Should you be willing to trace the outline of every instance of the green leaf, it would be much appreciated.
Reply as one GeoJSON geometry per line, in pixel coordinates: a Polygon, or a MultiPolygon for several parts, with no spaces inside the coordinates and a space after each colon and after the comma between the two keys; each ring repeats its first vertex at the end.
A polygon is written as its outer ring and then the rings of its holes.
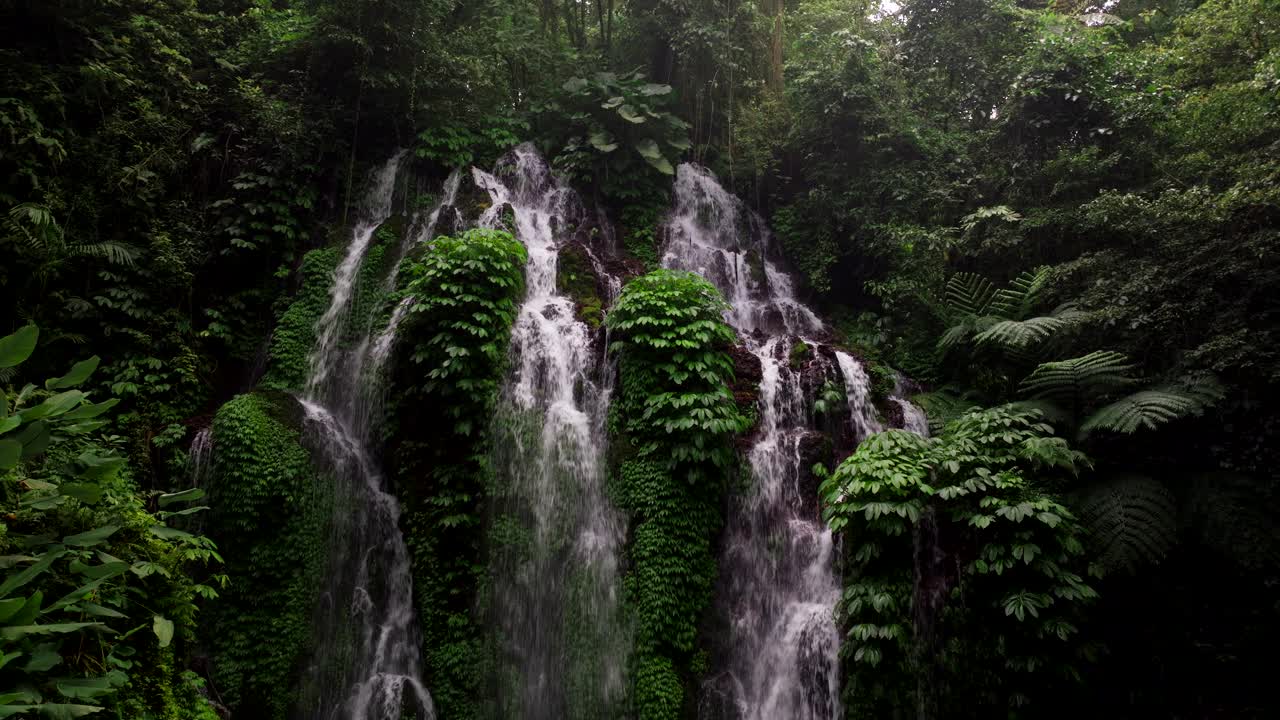
{"type": "Polygon", "coordinates": [[[54,683],[59,693],[67,697],[78,699],[91,698],[114,692],[108,677],[95,677],[97,678],[60,679],[54,683]]]}
{"type": "Polygon", "coordinates": [[[102,498],[103,491],[101,487],[97,485],[88,483],[64,483],[57,488],[62,494],[73,498],[87,504],[93,504],[98,502],[102,498]]]}
{"type": "Polygon", "coordinates": [[[174,632],[174,625],[172,621],[156,614],[153,619],[153,630],[157,637],[161,648],[168,647],[172,639],[174,632]]]}
{"type": "Polygon", "coordinates": [[[15,439],[22,444],[22,458],[29,458],[41,454],[47,448],[51,441],[51,435],[47,424],[42,421],[36,421],[30,425],[15,439]]]}
{"type": "Polygon", "coordinates": [[[23,667],[23,671],[28,673],[45,672],[62,662],[62,657],[57,651],[58,645],[54,643],[43,643],[34,648],[23,667]]]}
{"type": "MultiPolygon", "coordinates": [[[[22,423],[21,416],[15,415],[0,419],[0,434],[4,434],[17,427],[22,423]]],[[[0,399],[0,405],[7,405],[1,397],[0,399]]]]}
{"type": "Polygon", "coordinates": [[[26,325],[14,333],[0,339],[0,368],[14,367],[25,361],[33,353],[39,335],[39,331],[36,325],[26,325]]]}
{"type": "Polygon", "coordinates": [[[13,591],[25,585],[47,569],[59,558],[66,553],[60,551],[47,553],[39,558],[36,562],[22,571],[8,578],[0,587],[0,598],[5,598],[13,591]]]}
{"type": "Polygon", "coordinates": [[[12,717],[24,713],[37,713],[51,720],[72,720],[101,711],[102,707],[82,705],[44,703],[39,705],[0,705],[0,718],[12,717]]]}
{"type": "Polygon", "coordinates": [[[186,531],[161,525],[158,525],[149,527],[149,531],[154,535],[160,538],[170,540],[170,539],[189,538],[195,537],[186,531]]]}
{"type": "Polygon", "coordinates": [[[617,109],[617,113],[624,119],[635,124],[645,123],[646,119],[643,115],[637,113],[636,109],[629,104],[625,104],[617,109]]]}
{"type": "Polygon", "coordinates": [[[588,87],[588,82],[586,79],[574,77],[563,83],[561,87],[565,91],[571,93],[577,93],[588,87]]]}
{"type": "Polygon", "coordinates": [[[21,458],[22,454],[23,445],[15,439],[0,439],[0,470],[8,470],[15,467],[21,458]]]}
{"type": "Polygon", "coordinates": [[[648,160],[652,161],[663,157],[660,149],[657,143],[652,139],[646,138],[635,143],[635,147],[639,154],[648,160]]]}
{"type": "Polygon", "coordinates": [[[40,625],[12,626],[0,628],[0,637],[10,640],[18,640],[28,635],[49,634],[65,634],[91,628],[107,628],[101,623],[83,622],[77,623],[63,623],[40,625]]]}
{"type": "Polygon", "coordinates": [[[67,420],[76,420],[89,419],[97,417],[113,407],[120,401],[116,398],[112,398],[101,403],[84,405],[69,412],[63,418],[67,420]]]}
{"type": "Polygon", "coordinates": [[[646,96],[656,96],[668,94],[672,92],[672,86],[664,84],[648,83],[641,88],[641,93],[646,96]]]}
{"type": "Polygon", "coordinates": [[[166,507],[170,504],[176,502],[184,503],[199,500],[205,496],[205,490],[198,488],[192,488],[175,493],[170,493],[159,495],[158,502],[159,507],[166,507]]]}
{"type": "Polygon", "coordinates": [[[68,390],[45,400],[41,404],[22,412],[23,420],[34,420],[47,417],[55,417],[66,413],[78,405],[85,397],[84,392],[77,390],[68,390]]]}
{"type": "Polygon", "coordinates": [[[645,157],[646,161],[657,170],[667,175],[674,175],[674,168],[665,157],[661,157],[654,159],[645,157]]]}
{"type": "Polygon", "coordinates": [[[59,378],[46,381],[46,388],[51,390],[58,389],[64,389],[74,387],[85,381],[97,368],[101,359],[96,355],[88,359],[76,363],[67,374],[59,378]]]}
{"type": "Polygon", "coordinates": [[[104,526],[82,533],[63,538],[63,544],[81,547],[90,547],[98,544],[104,541],[118,530],[120,526],[112,525],[104,526]]]}
{"type": "Polygon", "coordinates": [[[588,139],[594,148],[601,152],[608,153],[617,149],[618,145],[611,134],[603,130],[592,132],[588,139]]]}

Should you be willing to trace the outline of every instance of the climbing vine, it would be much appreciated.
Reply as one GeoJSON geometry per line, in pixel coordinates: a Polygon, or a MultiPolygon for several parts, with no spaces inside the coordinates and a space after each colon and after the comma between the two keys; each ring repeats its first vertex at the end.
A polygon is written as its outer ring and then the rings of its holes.
{"type": "Polygon", "coordinates": [[[405,264],[406,294],[412,303],[401,334],[406,339],[397,355],[391,396],[398,398],[390,447],[391,469],[404,510],[402,524],[413,561],[414,587],[430,688],[442,717],[471,718],[478,717],[484,657],[481,629],[474,616],[474,603],[486,574],[482,514],[489,474],[487,458],[490,417],[504,372],[510,333],[523,292],[526,249],[507,232],[471,229],[458,237],[438,237],[417,257],[405,264]]]}
{"type": "Polygon", "coordinates": [[[282,393],[260,392],[238,396],[221,407],[213,422],[213,442],[216,449],[212,501],[216,510],[209,519],[209,534],[220,542],[228,562],[228,572],[235,580],[218,603],[209,607],[204,641],[211,650],[215,688],[228,707],[259,708],[261,717],[287,719],[293,704],[296,671],[306,655],[312,615],[324,572],[332,498],[327,479],[317,474],[301,441],[301,416],[296,401],[282,393]]]}
{"type": "Polygon", "coordinates": [[[736,337],[721,315],[726,306],[713,286],[693,273],[658,270],[630,281],[605,321],[618,338],[611,349],[620,353],[621,396],[612,409],[611,425],[618,457],[615,490],[619,504],[632,514],[633,535],[628,551],[631,569],[626,580],[627,593],[637,615],[635,701],[639,719],[654,720],[679,717],[694,675],[699,621],[710,603],[717,571],[713,545],[723,521],[721,509],[725,482],[735,466],[730,437],[745,428],[746,420],[739,413],[729,389],[734,370],[727,350],[736,337]]]}
{"type": "Polygon", "coordinates": [[[940,437],[930,439],[895,429],[871,436],[823,483],[824,513],[833,530],[847,538],[851,578],[838,608],[848,633],[843,649],[851,674],[846,698],[852,717],[884,717],[893,707],[919,707],[923,717],[937,717],[938,705],[999,708],[1027,703],[1035,691],[1065,677],[1078,677],[1076,667],[1091,649],[1079,637],[1078,616],[1097,595],[1085,579],[1083,529],[1052,492],[1063,476],[1089,464],[1086,458],[1055,436],[1036,411],[1004,406],[971,412],[948,424],[940,437]],[[947,696],[948,688],[965,688],[966,697],[947,696]]]}

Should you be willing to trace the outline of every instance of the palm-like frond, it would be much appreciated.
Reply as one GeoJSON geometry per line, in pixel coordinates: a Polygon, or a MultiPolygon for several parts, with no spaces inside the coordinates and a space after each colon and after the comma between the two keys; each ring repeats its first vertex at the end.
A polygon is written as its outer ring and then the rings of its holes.
{"type": "Polygon", "coordinates": [[[1046,284],[1050,276],[1050,268],[1046,265],[1031,271],[1025,271],[1012,280],[1008,286],[997,291],[992,297],[991,308],[993,313],[1009,319],[1021,319],[1027,317],[1033,310],[1040,292],[1046,284]]]}
{"type": "Polygon", "coordinates": [[[92,257],[103,258],[112,264],[133,267],[137,256],[140,252],[138,248],[124,243],[105,241],[105,242],[73,244],[66,247],[70,254],[92,257]]]}
{"type": "Polygon", "coordinates": [[[1034,399],[1043,399],[1066,402],[1086,399],[1130,386],[1138,381],[1130,375],[1135,367],[1124,354],[1111,351],[1096,351],[1080,357],[1040,364],[1021,384],[1020,391],[1034,399]]]}
{"type": "Polygon", "coordinates": [[[1177,505],[1174,497],[1163,485],[1150,477],[1138,475],[1116,475],[1086,489],[1080,497],[1077,506],[1082,521],[1090,528],[1099,552],[1098,562],[1107,570],[1132,572],[1142,565],[1160,561],[1177,539],[1177,505]]]}
{"type": "Polygon", "coordinates": [[[1161,425],[1187,416],[1198,415],[1222,397],[1223,391],[1216,379],[1208,376],[1186,379],[1182,382],[1132,393],[1097,410],[1081,424],[1080,433],[1082,437],[1096,430],[1125,433],[1131,434],[1141,429],[1154,429],[1161,425]]]}
{"type": "Polygon", "coordinates": [[[1078,310],[1071,306],[1063,306],[1050,315],[1035,317],[1023,320],[1001,320],[973,337],[976,343],[997,346],[1007,350],[1024,350],[1046,340],[1063,331],[1080,324],[1089,317],[1089,313],[1078,310]]]}
{"type": "Polygon", "coordinates": [[[937,434],[951,421],[980,406],[972,397],[971,394],[958,392],[958,388],[950,385],[933,391],[912,396],[909,400],[924,410],[931,433],[937,434]]]}
{"type": "Polygon", "coordinates": [[[987,279],[979,275],[971,273],[956,273],[948,281],[945,291],[945,297],[949,314],[953,317],[986,315],[996,292],[994,285],[987,279]]]}

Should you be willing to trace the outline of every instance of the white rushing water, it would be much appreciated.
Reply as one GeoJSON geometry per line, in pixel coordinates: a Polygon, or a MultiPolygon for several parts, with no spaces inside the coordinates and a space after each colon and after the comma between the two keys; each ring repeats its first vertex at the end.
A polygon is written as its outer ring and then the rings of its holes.
{"type": "Polygon", "coordinates": [[[573,301],[556,291],[558,253],[573,225],[583,220],[584,213],[574,192],[556,180],[531,145],[521,145],[491,173],[473,170],[475,181],[493,201],[479,222],[484,227],[500,227],[508,210],[514,215],[514,233],[527,249],[526,294],[512,331],[511,364],[494,423],[494,457],[499,515],[519,529],[520,541],[495,550],[496,577],[491,610],[501,654],[495,717],[528,720],[591,720],[620,716],[630,638],[622,622],[619,553],[625,530],[623,518],[608,502],[604,494],[605,420],[611,389],[610,369],[593,349],[591,329],[575,318],[573,301]]]}
{"type": "Polygon", "coordinates": [[[836,357],[844,382],[855,438],[859,442],[869,435],[885,429],[878,417],[872,403],[870,378],[863,365],[847,353],[838,350],[836,357]]]}
{"type": "MultiPolygon", "coordinates": [[[[716,285],[732,306],[727,318],[761,364],[760,424],[749,454],[754,487],[731,504],[721,568],[720,604],[729,619],[730,637],[726,638],[720,667],[703,688],[699,711],[704,720],[832,720],[840,716],[838,658],[839,638],[833,615],[839,591],[832,534],[818,516],[816,489],[805,485],[803,442],[812,435],[812,386],[790,360],[793,343],[823,330],[820,319],[795,298],[790,277],[771,260],[771,238],[762,221],[702,168],[687,164],[679,166],[663,265],[698,272],[716,285]]],[[[835,372],[822,356],[810,360],[822,376],[835,372]]]]}
{"type": "MultiPolygon", "coordinates": [[[[315,325],[316,341],[309,358],[309,375],[300,401],[305,415],[308,441],[316,451],[323,474],[333,485],[335,513],[330,523],[329,556],[324,590],[314,617],[313,653],[299,707],[299,716],[319,720],[434,720],[434,704],[421,680],[420,637],[414,613],[410,558],[399,528],[400,509],[369,446],[380,420],[383,385],[381,374],[394,346],[396,333],[410,306],[406,300],[396,305],[385,328],[375,329],[375,316],[351,318],[362,268],[377,229],[391,217],[404,152],[398,152],[374,173],[343,259],[334,271],[329,306],[315,325]]],[[[414,244],[431,240],[442,210],[455,201],[460,175],[456,172],[446,183],[439,202],[429,214],[413,218],[410,229],[391,252],[387,268],[376,287],[363,290],[384,295],[394,288],[399,264],[414,244]]]]}

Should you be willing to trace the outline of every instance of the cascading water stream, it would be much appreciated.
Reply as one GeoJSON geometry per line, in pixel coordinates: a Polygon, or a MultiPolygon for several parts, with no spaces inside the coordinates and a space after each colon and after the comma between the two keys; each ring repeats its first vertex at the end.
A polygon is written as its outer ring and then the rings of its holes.
{"type": "Polygon", "coordinates": [[[754,483],[751,491],[732,502],[721,569],[720,600],[730,624],[721,670],[704,686],[700,712],[705,720],[832,720],[839,716],[838,634],[833,615],[839,591],[832,534],[818,517],[816,491],[805,487],[802,445],[812,430],[812,387],[790,363],[792,343],[823,330],[821,321],[794,296],[790,278],[770,260],[770,237],[762,222],[700,166],[680,165],[675,186],[675,206],[668,220],[664,266],[698,272],[718,287],[731,305],[727,318],[761,364],[760,423],[749,457],[754,483]]]}
{"type": "MultiPolygon", "coordinates": [[[[376,331],[373,318],[349,318],[360,272],[375,231],[391,216],[400,166],[406,153],[399,152],[375,173],[344,256],[334,273],[329,306],[315,326],[316,343],[309,357],[309,375],[301,398],[309,440],[317,452],[324,475],[333,482],[335,514],[331,521],[327,581],[314,617],[313,655],[297,716],[317,720],[432,720],[435,716],[432,699],[421,682],[420,639],[414,614],[410,559],[398,525],[400,510],[370,449],[381,404],[381,371],[393,347],[397,330],[409,307],[404,301],[395,308],[386,327],[376,331]]],[[[442,209],[454,202],[460,178],[456,172],[447,183],[438,206],[400,242],[376,291],[384,294],[393,289],[399,264],[414,242],[430,241],[442,209]]]]}
{"type": "Polygon", "coordinates": [[[475,183],[488,192],[493,203],[479,221],[483,227],[500,227],[508,210],[514,217],[514,232],[527,249],[526,295],[512,330],[511,365],[494,423],[494,463],[499,517],[518,539],[495,550],[495,585],[491,610],[496,627],[499,661],[495,717],[529,720],[596,719],[618,716],[625,693],[625,666],[630,644],[620,612],[619,550],[624,536],[624,519],[608,502],[604,494],[605,418],[612,387],[610,369],[593,349],[591,330],[575,318],[573,301],[556,291],[558,253],[573,225],[583,220],[582,206],[571,190],[557,181],[531,146],[522,144],[503,160],[493,174],[474,169],[475,183]]]}

